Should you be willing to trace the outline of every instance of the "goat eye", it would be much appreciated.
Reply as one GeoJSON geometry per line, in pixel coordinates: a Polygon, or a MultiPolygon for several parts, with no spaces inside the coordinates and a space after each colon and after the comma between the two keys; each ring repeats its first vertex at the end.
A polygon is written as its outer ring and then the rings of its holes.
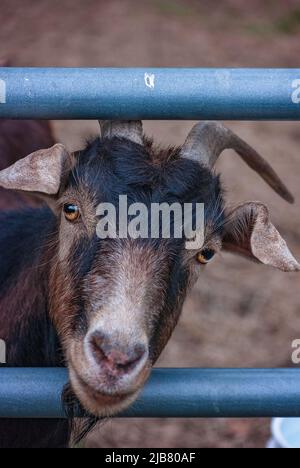
{"type": "Polygon", "coordinates": [[[197,254],[197,261],[202,264],[206,264],[210,262],[214,257],[216,252],[210,249],[204,249],[204,250],[197,254]]]}
{"type": "Polygon", "coordinates": [[[77,221],[80,216],[80,211],[78,206],[74,204],[65,204],[63,208],[64,213],[65,217],[68,221],[72,222],[77,221]]]}

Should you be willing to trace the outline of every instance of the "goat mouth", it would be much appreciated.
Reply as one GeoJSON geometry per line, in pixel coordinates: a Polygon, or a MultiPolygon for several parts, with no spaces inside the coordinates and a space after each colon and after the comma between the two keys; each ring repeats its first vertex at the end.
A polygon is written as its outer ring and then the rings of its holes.
{"type": "Polygon", "coordinates": [[[102,403],[106,405],[112,404],[112,405],[116,404],[121,403],[131,397],[132,397],[133,394],[127,393],[129,394],[108,393],[101,391],[95,389],[81,379],[79,378],[81,382],[80,382],[86,392],[92,397],[102,403]]]}
{"type": "Polygon", "coordinates": [[[101,417],[105,417],[112,416],[127,408],[136,398],[138,394],[138,391],[129,393],[110,393],[96,389],[84,380],[76,373],[72,372],[71,375],[71,383],[74,391],[84,408],[91,414],[101,417]]]}

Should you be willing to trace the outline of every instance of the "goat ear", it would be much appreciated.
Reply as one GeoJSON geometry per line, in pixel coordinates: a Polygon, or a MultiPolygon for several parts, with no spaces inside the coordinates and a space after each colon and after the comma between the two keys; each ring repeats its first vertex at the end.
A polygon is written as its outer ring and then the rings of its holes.
{"type": "Polygon", "coordinates": [[[286,272],[291,272],[300,271],[300,266],[291,253],[285,241],[271,222],[268,209],[264,204],[255,202],[250,202],[239,206],[231,213],[228,224],[226,225],[225,234],[223,241],[223,248],[228,251],[236,253],[247,257],[253,260],[276,268],[286,272]]]}
{"type": "Polygon", "coordinates": [[[18,161],[14,164],[6,169],[0,171],[0,186],[4,188],[53,196],[57,194],[59,190],[63,173],[69,154],[63,145],[57,144],[50,148],[37,151],[18,161]]]}

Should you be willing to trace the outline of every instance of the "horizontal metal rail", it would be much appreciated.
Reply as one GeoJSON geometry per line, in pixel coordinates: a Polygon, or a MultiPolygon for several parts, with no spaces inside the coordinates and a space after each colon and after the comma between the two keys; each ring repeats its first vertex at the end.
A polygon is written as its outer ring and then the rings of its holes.
{"type": "Polygon", "coordinates": [[[186,69],[166,68],[31,68],[0,68],[0,118],[85,119],[194,119],[251,120],[300,120],[300,69],[258,69],[190,68],[186,69]]]}
{"type": "MultiPolygon", "coordinates": [[[[137,401],[121,417],[264,417],[300,417],[300,370],[296,369],[155,369],[137,401]]],[[[0,368],[0,418],[50,418],[65,417],[62,409],[61,398],[62,389],[68,380],[66,369],[0,368]]]]}

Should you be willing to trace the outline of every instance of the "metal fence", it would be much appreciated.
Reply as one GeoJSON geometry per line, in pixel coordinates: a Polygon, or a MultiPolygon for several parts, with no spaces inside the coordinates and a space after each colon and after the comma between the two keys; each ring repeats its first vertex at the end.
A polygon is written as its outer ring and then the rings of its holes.
{"type": "MultiPolygon", "coordinates": [[[[0,68],[0,118],[89,119],[193,119],[252,120],[300,120],[300,69],[98,69],[0,68]]],[[[138,417],[243,417],[300,416],[300,369],[155,369],[138,400],[123,416],[138,417]]],[[[40,369],[0,368],[0,417],[13,418],[45,418],[64,417],[61,401],[61,392],[67,380],[67,371],[63,369],[40,369]]]]}
{"type": "Polygon", "coordinates": [[[291,119],[300,119],[300,69],[149,69],[113,69],[9,68],[0,68],[0,117],[13,118],[85,119],[200,119],[249,120],[266,119],[270,120],[291,119]]]}
{"type": "MultiPolygon", "coordinates": [[[[120,416],[131,417],[266,417],[278,416],[293,417],[300,416],[300,370],[294,369],[154,369],[150,379],[140,396],[130,409],[120,416]]],[[[47,418],[64,417],[61,399],[61,392],[68,379],[66,369],[17,369],[1,368],[0,373],[0,417],[13,418],[47,418]]]]}

